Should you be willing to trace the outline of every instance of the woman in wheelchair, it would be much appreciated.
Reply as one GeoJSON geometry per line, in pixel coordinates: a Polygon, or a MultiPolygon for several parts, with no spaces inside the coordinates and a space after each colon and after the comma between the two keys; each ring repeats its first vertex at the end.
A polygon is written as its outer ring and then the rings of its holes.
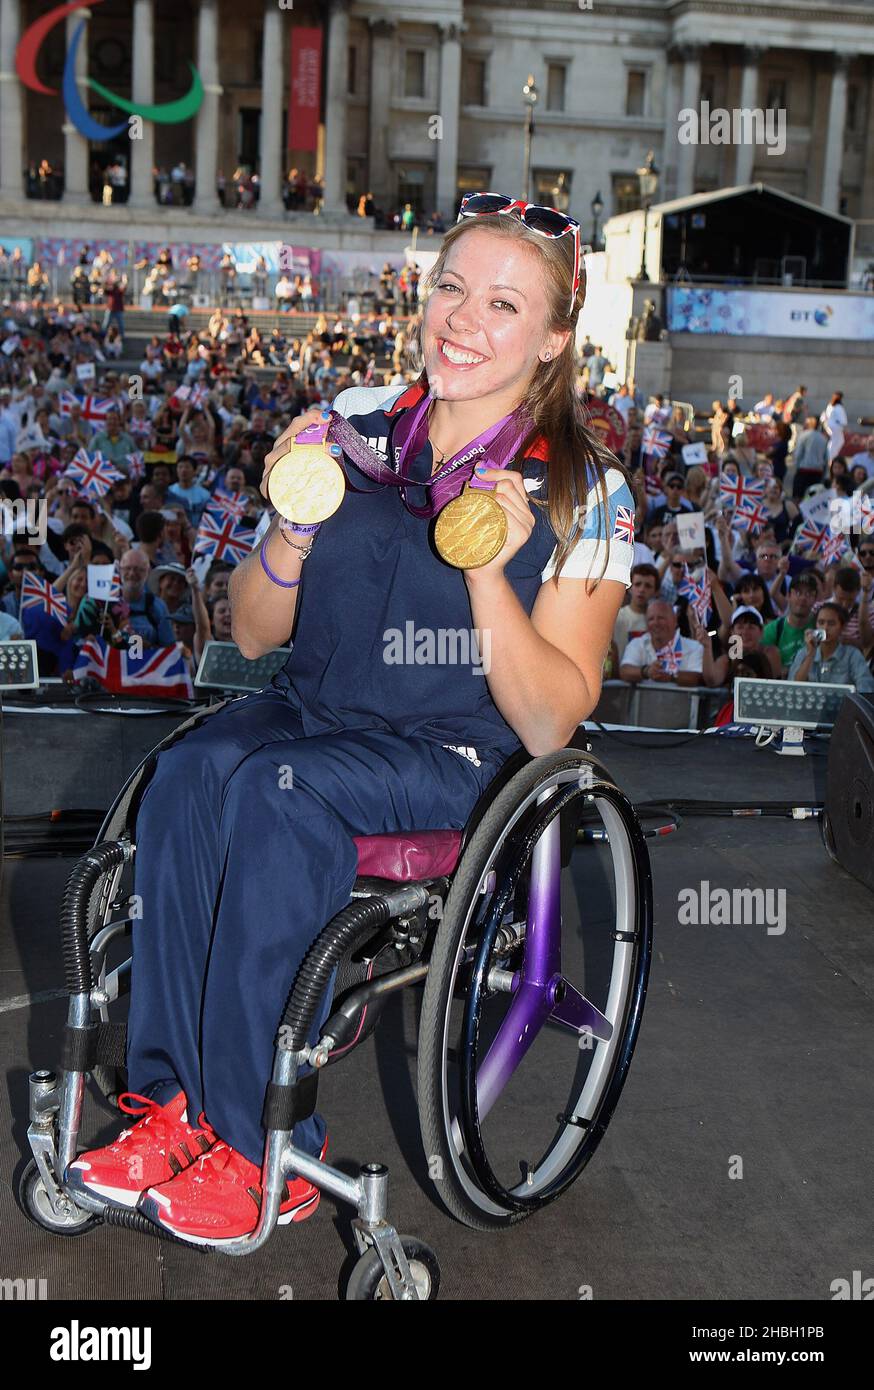
{"type": "MultiPolygon", "coordinates": [[[[125,1110],[137,1120],[111,1144],[83,1154],[66,1169],[68,1186],[138,1210],[182,1240],[213,1245],[244,1238],[258,1224],[265,1136],[262,1116],[282,1010],[303,956],[325,924],[347,904],[359,869],[355,836],[464,827],[477,800],[509,756],[522,747],[535,757],[563,749],[599,699],[602,667],[632,567],[634,502],[621,469],[588,428],[575,382],[574,335],[585,292],[579,225],[560,213],[490,194],[467,198],[424,286],[420,332],[421,374],[413,386],[346,389],[333,404],[364,438],[386,442],[391,467],[411,480],[403,499],[395,487],[376,487],[345,458],[347,487],[341,506],[314,535],[273,516],[260,546],[235,569],[230,588],[234,640],[249,659],[294,639],[289,661],[264,691],[229,702],[161,753],[137,813],[135,885],[142,916],[134,923],[125,1110]],[[494,559],[471,569],[448,564],[436,553],[427,514],[428,480],[446,470],[469,480],[475,469],[506,517],[506,538],[494,559]],[[477,633],[465,661],[445,641],[477,633]]],[[[303,1221],[318,1205],[319,1189],[299,1176],[288,1180],[278,1220],[303,1221]]],[[[328,1139],[323,1118],[316,1113],[294,1125],[294,1146],[324,1158],[328,1139]]],[[[266,459],[263,481],[300,431],[321,417],[312,410],[293,421],[266,459]]],[[[315,1017],[313,1043],[331,1003],[328,990],[315,1017]]]]}

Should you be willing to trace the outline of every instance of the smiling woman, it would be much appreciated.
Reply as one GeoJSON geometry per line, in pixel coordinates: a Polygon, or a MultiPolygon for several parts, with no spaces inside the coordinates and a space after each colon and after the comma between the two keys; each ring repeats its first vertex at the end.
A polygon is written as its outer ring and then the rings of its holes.
{"type": "MultiPolygon", "coordinates": [[[[134,886],[149,919],[136,924],[127,1059],[137,1118],[125,1139],[75,1159],[67,1173],[69,1185],[139,1211],[183,1240],[216,1245],[251,1234],[259,1218],[264,1133],[262,1105],[273,1062],[275,1028],[301,961],[318,933],[348,902],[358,866],[355,836],[462,827],[498,770],[521,745],[534,756],[563,748],[596,704],[613,623],[632,568],[634,504],[622,471],[588,430],[576,390],[571,340],[580,303],[578,232],[547,236],[519,220],[525,205],[507,215],[467,218],[444,238],[420,327],[425,371],[412,387],[350,388],[333,405],[363,439],[385,437],[394,475],[378,487],[345,455],[346,489],[338,508],[321,522],[273,518],[258,547],[235,567],[229,585],[233,637],[245,657],[254,658],[294,637],[291,654],[268,688],[222,707],[162,753],[137,810],[134,886]],[[465,487],[490,493],[491,516],[500,516],[493,556],[473,569],[445,563],[435,549],[430,520],[465,487]],[[437,445],[446,461],[433,473],[437,445]]],[[[279,1219],[299,1221],[315,1212],[319,1191],[301,1176],[284,1187],[279,1219]]],[[[294,1145],[312,1158],[325,1155],[325,1121],[311,1114],[294,1127],[294,1145]]],[[[266,459],[261,492],[269,496],[269,475],[318,412],[294,420],[266,459]]],[[[329,990],[312,1024],[318,1030],[329,1008],[329,990]]],[[[123,574],[134,592],[143,577],[123,574]]]]}

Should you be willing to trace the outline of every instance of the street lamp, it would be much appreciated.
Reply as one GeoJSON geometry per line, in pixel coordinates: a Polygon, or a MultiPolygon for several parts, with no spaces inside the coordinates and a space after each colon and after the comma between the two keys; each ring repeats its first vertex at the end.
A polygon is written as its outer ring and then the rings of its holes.
{"type": "Polygon", "coordinates": [[[648,218],[648,212],[656,192],[660,172],[655,165],[653,151],[649,150],[643,166],[637,169],[636,173],[639,180],[641,203],[644,213],[643,241],[641,266],[638,278],[642,281],[647,279],[646,257],[648,218]]]}
{"type": "Polygon", "coordinates": [[[529,198],[530,176],[532,138],[534,133],[534,108],[538,98],[538,94],[533,74],[529,74],[522,90],[523,101],[526,107],[523,196],[527,202],[529,198]]]}
{"type": "Polygon", "coordinates": [[[593,219],[593,228],[592,247],[593,251],[597,252],[599,248],[599,221],[604,209],[604,204],[601,198],[600,191],[598,191],[592,200],[590,205],[593,219]]]}

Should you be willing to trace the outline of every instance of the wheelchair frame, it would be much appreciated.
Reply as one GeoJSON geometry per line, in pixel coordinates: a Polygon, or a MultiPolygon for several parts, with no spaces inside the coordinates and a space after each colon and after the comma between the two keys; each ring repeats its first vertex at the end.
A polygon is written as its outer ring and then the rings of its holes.
{"type": "MultiPolygon", "coordinates": [[[[435,995],[428,977],[438,957],[441,1000],[454,996],[459,958],[471,966],[460,1120],[473,1169],[470,1192],[481,1190],[484,1199],[471,1205],[464,1194],[439,1194],[451,1212],[471,1226],[508,1225],[561,1194],[579,1174],[603,1135],[626,1076],[640,1025],[651,954],[652,906],[648,855],[636,814],[579,734],[563,750],[536,759],[522,749],[508,759],[483,792],[467,821],[452,875],[407,882],[357,877],[347,906],[330,921],[309,948],[291,990],[276,1041],[273,1071],[265,1099],[261,1205],[255,1230],[240,1240],[198,1245],[233,1256],[252,1254],[265,1243],[276,1224],[287,1178],[300,1177],[357,1209],[352,1225],[358,1256],[347,1298],[409,1300],[436,1297],[440,1268],[429,1246],[398,1233],[388,1220],[388,1170],[379,1163],[364,1164],[354,1178],[292,1145],[293,1124],[314,1113],[319,1071],[361,1042],[388,994],[426,980],[425,1015],[435,1024],[435,995]],[[597,1097],[585,1091],[565,1120],[567,1164],[551,1168],[540,1189],[507,1191],[491,1170],[482,1143],[480,1123],[547,1019],[611,1046],[609,1072],[597,1097]],[[559,876],[573,849],[582,814],[597,798],[627,842],[616,892],[624,921],[610,934],[627,965],[620,988],[612,975],[608,1018],[561,974],[559,876]],[[316,1010],[337,966],[359,946],[383,931],[408,956],[403,966],[337,995],[315,1046],[307,1045],[316,1010]],[[462,951],[463,929],[428,930],[435,899],[452,904],[453,884],[477,881],[460,899],[469,905],[489,880],[496,893],[475,946],[462,951]],[[481,998],[486,991],[513,994],[508,1012],[481,1067],[476,1067],[475,1048],[481,998]],[[530,905],[524,924],[503,926],[523,867],[530,861],[530,905]],[[488,814],[497,808],[508,826],[504,869],[498,873],[488,814]],[[532,783],[522,817],[516,779],[532,783]],[[501,968],[512,952],[524,952],[521,969],[501,968]]],[[[109,1099],[113,1068],[124,1069],[123,1024],[109,1023],[107,1007],[129,989],[130,959],[107,974],[105,957],[112,942],[130,929],[130,919],[105,920],[127,904],[116,896],[124,867],[136,854],[131,828],[159,753],[228,702],[222,701],[184,722],[152,750],[129,778],[103,822],[96,846],[76,864],[67,886],[62,912],[65,966],[70,997],[61,1082],[51,1070],[31,1074],[29,1141],[33,1157],[22,1177],[18,1195],[29,1217],[56,1234],[79,1235],[100,1221],[178,1241],[148,1217],[148,1198],[133,1210],[66,1186],[65,1171],[76,1155],[86,1080],[91,1073],[109,1099]]],[[[439,1105],[431,1096],[427,1132],[433,1136],[439,1105]]],[[[457,1156],[437,1138],[451,1165],[457,1156]]]]}

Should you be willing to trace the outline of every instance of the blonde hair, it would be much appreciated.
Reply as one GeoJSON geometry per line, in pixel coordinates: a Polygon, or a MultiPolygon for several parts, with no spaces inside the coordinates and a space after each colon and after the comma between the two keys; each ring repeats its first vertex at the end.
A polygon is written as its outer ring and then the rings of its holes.
{"type": "MultiPolygon", "coordinates": [[[[408,354],[418,375],[416,383],[429,390],[427,375],[422,358],[421,341],[424,310],[443,273],[450,250],[462,237],[476,230],[498,237],[523,241],[537,251],[544,281],[546,318],[545,332],[569,332],[564,347],[550,362],[540,362],[520,402],[534,422],[509,467],[520,472],[526,455],[539,435],[547,445],[549,486],[547,501],[528,498],[533,506],[547,510],[549,523],[557,539],[554,579],[558,578],[571,550],[575,500],[579,503],[579,529],[583,528],[590,482],[587,465],[591,467],[603,504],[604,519],[609,515],[605,471],[612,467],[626,471],[589,425],[585,403],[576,390],[577,372],[574,353],[575,327],[586,296],[585,266],[580,267],[581,281],[571,310],[568,306],[568,291],[573,269],[573,238],[569,234],[552,240],[530,231],[514,214],[466,219],[452,227],[444,236],[434,266],[420,281],[421,312],[409,324],[408,354]]],[[[610,537],[604,533],[604,563],[599,580],[606,567],[610,537]]],[[[599,582],[593,580],[588,592],[599,582]]]]}

